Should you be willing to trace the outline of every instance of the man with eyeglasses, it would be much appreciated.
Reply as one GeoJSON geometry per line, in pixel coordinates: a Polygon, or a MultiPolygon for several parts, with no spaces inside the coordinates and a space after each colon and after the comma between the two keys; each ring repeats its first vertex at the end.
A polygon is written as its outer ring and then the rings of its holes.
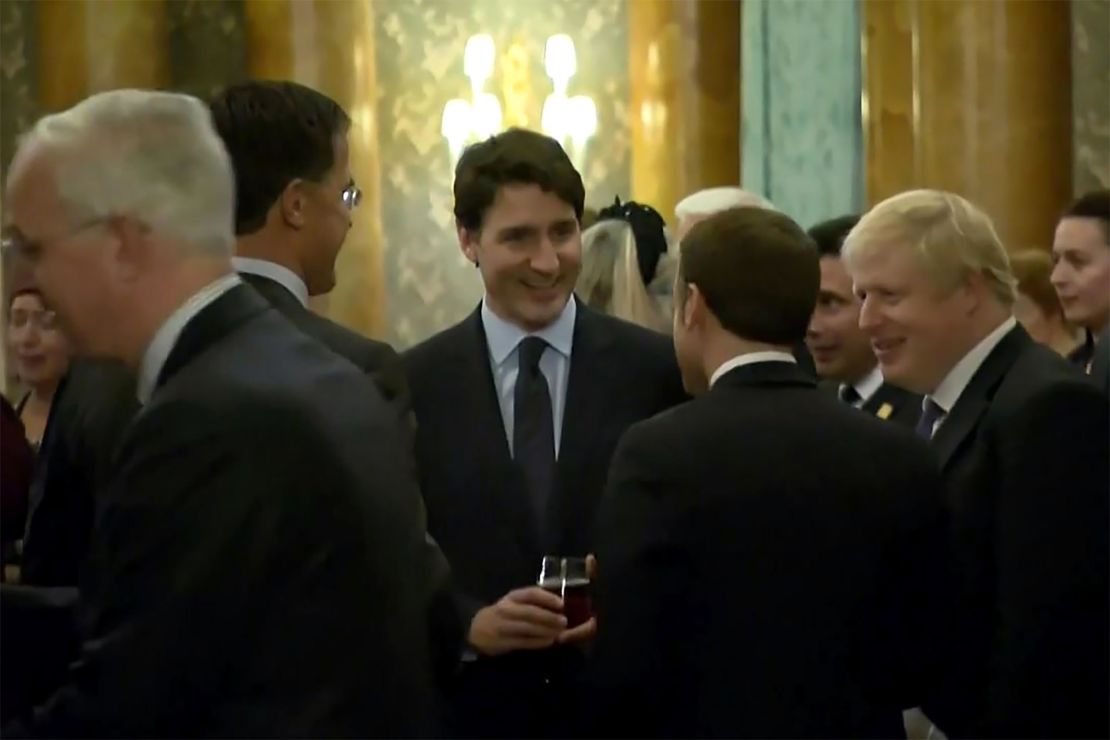
{"type": "Polygon", "coordinates": [[[109,485],[98,495],[96,524],[80,600],[81,655],[61,687],[20,726],[0,729],[4,736],[87,737],[400,737],[429,735],[432,703],[428,653],[426,544],[422,505],[396,413],[360,370],[293,326],[232,270],[235,176],[206,104],[188,96],[156,91],[112,90],[42,119],[21,142],[8,171],[5,231],[33,249],[33,277],[80,354],[117,359],[135,373],[141,410],[123,435],[109,485]],[[78,234],[70,227],[96,215],[102,222],[78,234]]]}
{"type": "Polygon", "coordinates": [[[228,87],[209,102],[214,124],[232,159],[237,188],[235,222],[237,242],[234,265],[240,276],[302,331],[355,364],[372,377],[383,395],[407,422],[410,415],[409,393],[398,355],[388,344],[368,339],[309,310],[308,297],[328,294],[336,284],[335,263],[362,195],[350,172],[348,137],[350,118],[337,102],[315,90],[289,81],[250,81],[228,87]]]}
{"type": "MultiPolygon", "coordinates": [[[[351,224],[351,213],[362,198],[350,172],[348,141],[349,117],[337,102],[315,90],[289,81],[250,81],[228,87],[209,102],[214,124],[230,155],[236,179],[236,254],[233,263],[243,280],[253,287],[298,329],[364,371],[395,410],[405,430],[414,428],[408,384],[398,355],[390,345],[364,337],[308,309],[308,297],[326,294],[335,286],[335,261],[351,224]]],[[[428,536],[425,549],[431,577],[426,585],[434,660],[443,676],[452,671],[463,641],[463,623],[449,587],[450,568],[438,546],[428,536]]],[[[405,450],[411,452],[412,439],[405,439],[405,450]]]]}

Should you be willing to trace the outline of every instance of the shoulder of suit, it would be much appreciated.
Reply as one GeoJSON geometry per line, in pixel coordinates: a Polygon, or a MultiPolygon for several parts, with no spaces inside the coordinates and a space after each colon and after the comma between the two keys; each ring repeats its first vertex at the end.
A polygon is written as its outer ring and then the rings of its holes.
{"type": "Polygon", "coordinates": [[[301,328],[334,352],[344,357],[360,367],[385,361],[396,354],[392,346],[387,343],[366,337],[328,318],[310,311],[301,328]]]}
{"type": "MultiPolygon", "coordinates": [[[[1006,373],[996,389],[990,404],[990,414],[1002,427],[1020,426],[1021,422],[1014,419],[1027,414],[1038,414],[1049,410],[1059,403],[1063,412],[1065,399],[1089,398],[1092,406],[1101,409],[1106,403],[1099,389],[1083,375],[1081,370],[1050,350],[1039,345],[1032,345],[1023,349],[1006,373]]],[[[1068,427],[1067,420],[1062,418],[1061,424],[1068,427]]]]}

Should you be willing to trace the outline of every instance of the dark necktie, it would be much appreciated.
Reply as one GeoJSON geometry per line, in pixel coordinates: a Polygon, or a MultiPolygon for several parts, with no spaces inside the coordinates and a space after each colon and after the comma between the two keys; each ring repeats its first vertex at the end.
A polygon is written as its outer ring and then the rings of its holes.
{"type": "Polygon", "coordinates": [[[547,381],[540,368],[540,359],[549,345],[540,337],[526,337],[518,347],[519,370],[514,391],[514,419],[513,444],[514,460],[524,474],[529,494],[541,533],[545,530],[545,512],[555,480],[555,459],[554,430],[551,397],[547,381]]]}
{"type": "Polygon", "coordinates": [[[923,403],[923,410],[915,429],[917,435],[927,441],[932,439],[934,430],[936,423],[944,417],[946,413],[942,407],[930,398],[926,397],[923,403]]]}
{"type": "Polygon", "coordinates": [[[841,401],[849,405],[854,405],[863,399],[853,385],[844,385],[840,387],[838,395],[841,401]]]}

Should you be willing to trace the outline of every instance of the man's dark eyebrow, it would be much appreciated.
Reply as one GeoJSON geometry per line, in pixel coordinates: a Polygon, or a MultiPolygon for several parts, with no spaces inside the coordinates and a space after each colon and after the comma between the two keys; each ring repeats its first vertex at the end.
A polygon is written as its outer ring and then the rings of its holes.
{"type": "Polygon", "coordinates": [[[501,228],[497,234],[499,238],[512,235],[525,235],[535,233],[539,230],[534,225],[515,225],[501,228]]]}

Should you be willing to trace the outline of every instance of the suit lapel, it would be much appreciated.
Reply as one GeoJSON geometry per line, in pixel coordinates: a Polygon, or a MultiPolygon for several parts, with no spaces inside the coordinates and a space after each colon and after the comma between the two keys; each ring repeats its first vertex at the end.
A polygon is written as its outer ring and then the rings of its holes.
{"type": "Polygon", "coordinates": [[[599,430],[607,423],[606,410],[612,405],[609,396],[614,387],[608,378],[614,363],[609,361],[616,344],[592,311],[579,300],[577,311],[560,440],[557,474],[556,494],[550,503],[547,519],[550,531],[545,534],[551,544],[561,541],[561,533],[568,525],[589,520],[584,513],[591,511],[596,492],[588,490],[583,480],[591,454],[595,453],[600,437],[599,430]]]}
{"type": "Polygon", "coordinates": [[[913,397],[909,393],[899,388],[883,383],[875,393],[863,404],[862,409],[872,415],[885,420],[893,420],[901,414],[905,406],[913,401],[913,397]]]}
{"type": "Polygon", "coordinates": [[[238,285],[222,295],[201,311],[188,322],[181,332],[158,377],[155,388],[160,387],[198,355],[246,321],[267,309],[268,305],[256,292],[244,285],[238,285]]]}
{"type": "Polygon", "coordinates": [[[1004,336],[976,372],[954,406],[936,432],[931,442],[940,460],[942,469],[947,467],[955,453],[976,427],[980,418],[988,407],[998,386],[1023,349],[1032,341],[1021,326],[1017,326],[1004,336]]]}

